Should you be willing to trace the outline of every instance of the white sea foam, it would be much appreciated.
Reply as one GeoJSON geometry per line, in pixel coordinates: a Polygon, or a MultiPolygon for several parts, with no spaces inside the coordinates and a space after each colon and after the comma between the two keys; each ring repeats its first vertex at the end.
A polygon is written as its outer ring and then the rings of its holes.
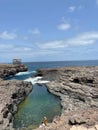
{"type": "Polygon", "coordinates": [[[35,71],[28,71],[24,72],[20,72],[15,75],[17,76],[26,75],[31,74],[37,72],[35,71]]]}
{"type": "Polygon", "coordinates": [[[38,77],[40,76],[32,78],[31,77],[24,80],[24,81],[31,82],[33,84],[39,83],[40,84],[48,83],[49,81],[40,80],[42,79],[42,77],[38,77]]]}

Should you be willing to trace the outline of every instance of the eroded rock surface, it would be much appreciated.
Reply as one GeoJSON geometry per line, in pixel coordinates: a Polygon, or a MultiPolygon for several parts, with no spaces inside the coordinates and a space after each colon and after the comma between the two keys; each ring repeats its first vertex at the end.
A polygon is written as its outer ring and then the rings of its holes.
{"type": "Polygon", "coordinates": [[[0,78],[4,78],[3,79],[8,77],[11,76],[12,76],[19,72],[27,71],[28,69],[25,65],[21,64],[20,65],[6,64],[0,64],[0,78]]]}
{"type": "Polygon", "coordinates": [[[98,67],[66,67],[64,68],[45,69],[38,70],[37,74],[35,75],[42,76],[43,76],[43,79],[51,81],[52,82],[47,83],[46,85],[49,91],[54,94],[60,97],[61,100],[62,112],[60,119],[61,120],[56,123],[53,122],[48,126],[52,128],[48,128],[47,126],[46,130],[68,130],[70,129],[71,130],[71,127],[75,130],[79,129],[77,128],[73,128],[73,126],[85,127],[89,129],[98,129],[94,126],[98,124],[98,67]]]}
{"type": "Polygon", "coordinates": [[[17,104],[18,104],[25,99],[26,96],[31,92],[32,88],[32,87],[31,83],[20,81],[15,80],[11,81],[3,81],[3,79],[0,83],[0,130],[12,130],[13,122],[13,115],[17,110],[17,104]]]}
{"type": "Polygon", "coordinates": [[[15,80],[3,80],[3,79],[13,75],[19,72],[26,71],[27,69],[27,67],[23,65],[12,65],[0,64],[0,130],[14,130],[13,126],[13,122],[14,114],[17,110],[17,104],[18,104],[23,100],[24,100],[27,95],[32,91],[32,84],[27,82],[15,80]]]}

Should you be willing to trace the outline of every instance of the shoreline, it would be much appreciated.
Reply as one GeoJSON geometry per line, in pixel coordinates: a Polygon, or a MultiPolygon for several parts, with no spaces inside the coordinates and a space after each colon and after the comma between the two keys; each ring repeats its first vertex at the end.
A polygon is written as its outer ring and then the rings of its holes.
{"type": "Polygon", "coordinates": [[[0,64],[0,78],[4,79],[9,77],[12,76],[13,76],[19,72],[23,72],[28,70],[28,68],[23,64],[18,65],[8,64],[0,64]]]}
{"type": "MultiPolygon", "coordinates": [[[[61,130],[59,129],[66,130],[81,130],[86,129],[84,130],[89,130],[93,127],[93,130],[98,130],[98,67],[97,66],[93,67],[67,67],[59,68],[43,69],[37,70],[37,72],[34,77],[38,76],[42,76],[44,78],[41,80],[47,80],[52,81],[48,83],[44,83],[46,86],[49,92],[55,95],[60,97],[62,109],[61,116],[56,116],[53,120],[53,122],[48,124],[45,128],[47,130],[61,130]]],[[[17,106],[20,102],[24,100],[27,95],[32,91],[32,84],[28,82],[21,81],[15,80],[3,80],[1,77],[0,82],[0,92],[1,90],[0,97],[0,126],[1,130],[14,130],[13,125],[14,114],[17,110],[17,106]]],[[[9,67],[5,65],[5,68],[1,67],[0,72],[0,76],[4,78],[8,77],[8,76],[16,74],[18,72],[22,71],[22,72],[27,70],[27,68],[23,64],[20,68],[19,66],[15,68],[13,65],[9,67]]],[[[38,128],[34,130],[41,130],[44,128],[38,128]]]]}
{"type": "Polygon", "coordinates": [[[17,105],[25,99],[27,95],[31,92],[33,88],[32,89],[32,84],[30,82],[14,80],[5,80],[3,79],[10,77],[8,76],[12,76],[19,72],[27,71],[28,68],[24,65],[23,64],[19,65],[5,64],[0,64],[0,130],[14,130],[13,126],[14,114],[17,110],[17,105]]]}
{"type": "MultiPolygon", "coordinates": [[[[38,70],[36,75],[34,76],[43,76],[43,80],[48,80],[52,82],[50,82],[45,84],[49,92],[50,92],[60,97],[61,101],[62,111],[61,117],[58,118],[60,118],[58,122],[54,117],[54,121],[47,126],[44,128],[47,130],[51,129],[52,130],[58,130],[62,129],[67,130],[75,130],[79,129],[80,130],[93,128],[93,130],[97,130],[98,128],[98,85],[98,66],[92,67],[87,67],[66,67],[62,68],[44,69],[40,69],[38,70]]],[[[36,130],[41,130],[41,128],[37,128],[36,130]]]]}

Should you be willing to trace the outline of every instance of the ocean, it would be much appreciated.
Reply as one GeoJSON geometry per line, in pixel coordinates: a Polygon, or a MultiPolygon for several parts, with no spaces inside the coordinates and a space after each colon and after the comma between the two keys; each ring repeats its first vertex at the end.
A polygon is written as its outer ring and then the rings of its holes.
{"type": "MultiPolygon", "coordinates": [[[[26,128],[27,129],[31,129],[35,128],[39,126],[43,120],[44,115],[45,116],[48,118],[49,122],[52,122],[53,118],[57,115],[60,115],[61,113],[61,106],[59,97],[57,97],[54,95],[48,92],[46,87],[45,86],[45,85],[40,86],[37,84],[35,83],[40,83],[42,82],[41,79],[43,77],[32,78],[31,76],[35,74],[37,69],[46,68],[54,68],[58,67],[73,66],[98,66],[98,60],[95,60],[91,61],[69,61],[45,62],[29,62],[23,63],[28,67],[28,71],[26,72],[20,72],[14,76],[7,79],[11,80],[14,79],[29,81],[31,82],[33,86],[33,90],[29,95],[23,102],[18,105],[18,111],[15,115],[14,126],[16,129],[26,128]]],[[[44,83],[49,81],[43,81],[43,84],[44,83]]]]}
{"type": "Polygon", "coordinates": [[[86,61],[59,61],[45,62],[26,62],[22,63],[24,64],[28,67],[28,71],[26,72],[21,72],[17,74],[13,77],[6,78],[9,79],[13,79],[24,80],[31,76],[35,73],[37,69],[46,68],[58,68],[56,67],[60,68],[58,67],[73,66],[98,66],[98,60],[90,60],[86,61]]]}

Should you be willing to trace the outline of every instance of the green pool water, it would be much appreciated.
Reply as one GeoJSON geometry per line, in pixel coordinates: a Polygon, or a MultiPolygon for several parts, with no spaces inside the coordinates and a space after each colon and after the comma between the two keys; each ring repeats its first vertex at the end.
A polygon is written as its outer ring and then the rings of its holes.
{"type": "Polygon", "coordinates": [[[44,116],[46,116],[47,117],[49,122],[52,122],[53,118],[57,115],[60,115],[61,114],[61,110],[60,99],[47,91],[46,87],[44,85],[42,86],[34,85],[33,90],[29,96],[21,103],[20,103],[18,107],[18,111],[15,115],[14,118],[15,116],[14,123],[14,128],[16,128],[18,130],[22,130],[23,128],[27,130],[31,130],[39,126],[43,120],[44,116]]]}

